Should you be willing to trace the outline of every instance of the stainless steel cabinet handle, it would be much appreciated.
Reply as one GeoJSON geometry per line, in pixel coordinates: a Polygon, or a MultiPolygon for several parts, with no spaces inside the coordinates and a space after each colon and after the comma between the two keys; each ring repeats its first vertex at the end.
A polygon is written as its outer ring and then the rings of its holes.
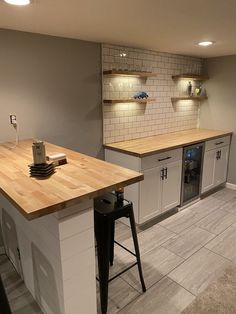
{"type": "Polygon", "coordinates": [[[221,149],[219,152],[219,159],[221,159],[221,149]]]}
{"type": "Polygon", "coordinates": [[[224,143],[224,141],[220,141],[222,142],[216,142],[215,145],[219,145],[224,143]]]}
{"type": "Polygon", "coordinates": [[[158,159],[159,162],[173,158],[171,157],[164,157],[166,158],[158,159]]]}

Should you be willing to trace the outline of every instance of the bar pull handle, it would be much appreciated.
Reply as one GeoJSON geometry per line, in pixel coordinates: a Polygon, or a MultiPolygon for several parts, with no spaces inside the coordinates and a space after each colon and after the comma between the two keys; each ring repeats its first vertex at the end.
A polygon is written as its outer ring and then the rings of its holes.
{"type": "Polygon", "coordinates": [[[164,170],[164,178],[167,179],[168,177],[168,169],[166,167],[164,170]]]}
{"type": "Polygon", "coordinates": [[[221,159],[221,150],[220,150],[219,151],[218,150],[216,154],[216,158],[217,160],[221,159]]]}
{"type": "Polygon", "coordinates": [[[216,142],[215,145],[225,144],[224,143],[224,141],[219,141],[221,142],[216,142]]]}
{"type": "Polygon", "coordinates": [[[161,180],[164,180],[164,168],[162,168],[161,171],[161,180]]]}
{"type": "Polygon", "coordinates": [[[173,158],[171,157],[164,157],[166,158],[158,159],[159,162],[173,158]]]}

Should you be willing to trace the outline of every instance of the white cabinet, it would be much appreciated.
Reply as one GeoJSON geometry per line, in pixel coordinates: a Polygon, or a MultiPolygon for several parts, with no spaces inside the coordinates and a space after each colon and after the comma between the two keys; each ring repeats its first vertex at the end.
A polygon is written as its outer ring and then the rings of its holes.
{"type": "Polygon", "coordinates": [[[140,199],[139,197],[140,205],[139,220],[144,221],[146,221],[160,214],[161,212],[161,179],[160,175],[161,171],[161,167],[156,167],[154,168],[148,169],[144,171],[143,172],[144,176],[144,180],[140,182],[140,199]]]}
{"type": "Polygon", "coordinates": [[[176,162],[167,164],[165,169],[164,170],[164,174],[165,176],[162,182],[162,212],[168,211],[169,210],[179,205],[180,204],[181,184],[182,162],[182,160],[176,162]]]}
{"type": "Polygon", "coordinates": [[[179,205],[180,204],[181,186],[182,162],[182,149],[178,149],[141,158],[118,152],[107,149],[105,150],[106,160],[134,170],[142,172],[144,175],[144,180],[138,183],[125,188],[125,197],[133,201],[136,223],[141,224],[179,205]]]}
{"type": "Polygon", "coordinates": [[[153,168],[143,171],[144,176],[144,180],[140,184],[140,199],[139,218],[139,222],[142,223],[167,211],[179,205],[180,203],[181,180],[182,164],[182,160],[176,162],[164,164],[163,166],[153,168]]]}
{"type": "MultiPolygon", "coordinates": [[[[210,150],[206,150],[211,146],[206,144],[206,149],[204,156],[203,170],[202,179],[202,193],[204,193],[225,182],[226,182],[227,176],[227,172],[229,152],[229,145],[223,146],[218,147],[210,150]]],[[[219,140],[218,143],[220,143],[219,140]]]]}
{"type": "Polygon", "coordinates": [[[229,151],[229,146],[226,146],[219,149],[219,157],[215,159],[216,163],[215,172],[215,180],[214,178],[215,185],[219,185],[225,182],[226,182],[227,176],[228,161],[229,151]]]}
{"type": "Polygon", "coordinates": [[[203,166],[202,179],[202,193],[203,193],[213,188],[214,186],[214,176],[215,168],[216,152],[215,150],[211,150],[209,151],[205,151],[204,158],[203,166]]]}

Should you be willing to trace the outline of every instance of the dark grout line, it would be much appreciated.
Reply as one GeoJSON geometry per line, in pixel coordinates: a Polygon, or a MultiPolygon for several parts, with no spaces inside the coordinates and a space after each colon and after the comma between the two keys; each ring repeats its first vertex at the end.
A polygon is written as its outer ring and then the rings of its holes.
{"type": "Polygon", "coordinates": [[[174,282],[188,292],[193,296],[196,298],[198,296],[194,294],[185,287],[181,285],[181,284],[177,282],[173,279],[171,278],[167,275],[166,277],[174,282]]]}
{"type": "Polygon", "coordinates": [[[227,261],[230,261],[228,262],[233,263],[233,261],[226,257],[220,254],[215,252],[212,250],[208,248],[204,247],[205,249],[223,258],[227,261]]]}

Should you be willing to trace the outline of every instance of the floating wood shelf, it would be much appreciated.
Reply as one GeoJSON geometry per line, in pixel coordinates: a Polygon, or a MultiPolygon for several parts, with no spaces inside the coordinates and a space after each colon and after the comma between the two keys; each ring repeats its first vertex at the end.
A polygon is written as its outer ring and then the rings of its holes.
{"type": "Polygon", "coordinates": [[[118,70],[110,70],[106,71],[103,71],[103,75],[112,76],[128,76],[145,77],[152,77],[157,76],[157,73],[147,72],[134,71],[118,70]]]}
{"type": "Polygon", "coordinates": [[[181,75],[176,75],[172,76],[172,79],[175,80],[184,79],[191,80],[204,81],[209,79],[209,77],[207,76],[202,75],[188,74],[183,74],[181,75]]]}
{"type": "Polygon", "coordinates": [[[155,98],[139,99],[129,98],[131,99],[104,99],[103,102],[107,104],[122,103],[133,103],[133,102],[137,103],[141,103],[145,104],[149,102],[155,101],[156,100],[155,98]]]}
{"type": "Polygon", "coordinates": [[[171,101],[174,102],[180,100],[199,100],[197,101],[205,100],[209,97],[205,96],[191,96],[193,97],[185,96],[181,96],[179,97],[175,97],[171,98],[171,101]]]}

